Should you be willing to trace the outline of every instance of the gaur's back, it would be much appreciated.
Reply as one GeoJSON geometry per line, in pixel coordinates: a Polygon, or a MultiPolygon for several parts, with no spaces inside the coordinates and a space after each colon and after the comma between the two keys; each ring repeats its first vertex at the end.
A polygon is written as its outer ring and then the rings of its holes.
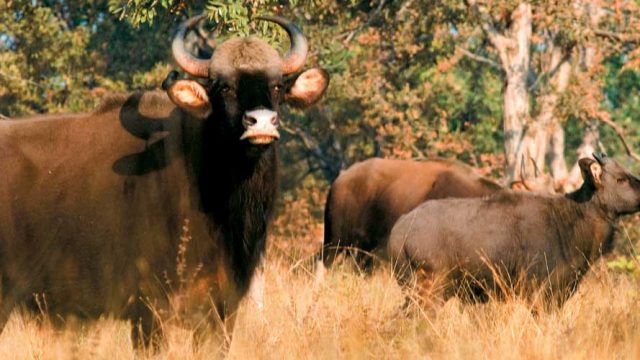
{"type": "MultiPolygon", "coordinates": [[[[537,230],[549,226],[547,217],[542,216],[549,207],[551,201],[570,202],[561,195],[536,195],[528,193],[506,190],[487,198],[445,199],[425,202],[400,218],[392,229],[388,244],[388,251],[391,258],[397,259],[406,256],[407,260],[424,259],[424,266],[433,269],[452,269],[465,264],[466,269],[482,267],[483,263],[476,255],[481,254],[484,260],[495,262],[505,259],[523,260],[517,253],[524,248],[531,254],[554,253],[545,247],[554,243],[542,238],[545,234],[537,230]],[[536,239],[526,239],[517,234],[540,234],[536,239]]],[[[552,263],[554,259],[546,259],[552,263]]]]}
{"type": "Polygon", "coordinates": [[[325,210],[325,264],[330,265],[337,251],[337,247],[351,247],[369,252],[384,246],[392,226],[399,217],[413,209],[425,200],[452,197],[472,197],[488,195],[502,188],[497,184],[479,176],[468,166],[456,161],[440,159],[425,161],[383,159],[375,158],[355,164],[341,174],[332,185],[325,210]]]}
{"type": "Polygon", "coordinates": [[[390,233],[386,254],[394,263],[399,280],[405,282],[412,270],[421,269],[417,273],[428,285],[436,281],[445,281],[435,287],[448,296],[465,287],[459,281],[463,279],[472,280],[470,285],[477,295],[496,288],[497,278],[505,284],[524,286],[526,291],[535,290],[542,281],[548,284],[545,288],[557,293],[557,300],[563,301],[570,295],[591,262],[607,251],[614,229],[598,207],[599,201],[579,203],[568,196],[541,194],[504,190],[486,198],[446,199],[426,202],[399,218],[390,233]]]}
{"type": "MultiPolygon", "coordinates": [[[[187,181],[179,158],[160,170],[142,174],[127,174],[140,164],[145,150],[153,148],[152,141],[135,135],[136,123],[123,123],[128,117],[121,110],[125,98],[112,99],[114,107],[105,106],[89,114],[50,115],[0,122],[0,160],[5,167],[0,183],[0,256],[4,283],[12,286],[16,298],[44,289],[48,291],[48,305],[52,311],[66,312],[67,308],[86,315],[97,315],[104,309],[115,310],[126,305],[110,299],[123,297],[113,292],[134,290],[138,283],[126,270],[126,266],[142,253],[169,253],[172,239],[178,237],[179,223],[168,221],[170,214],[180,209],[179,198],[185,202],[189,194],[179,195],[184,187],[171,185],[187,181]],[[168,184],[161,189],[156,184],[168,184]],[[61,261],[64,268],[58,268],[61,261]]],[[[145,93],[145,103],[151,109],[145,114],[167,120],[175,107],[163,93],[145,93]]],[[[176,260],[167,255],[167,264],[176,260]]],[[[194,222],[199,220],[195,215],[189,214],[194,222]]],[[[172,146],[164,140],[165,150],[172,146]]],[[[141,120],[139,116],[132,116],[132,120],[141,120]]]]}

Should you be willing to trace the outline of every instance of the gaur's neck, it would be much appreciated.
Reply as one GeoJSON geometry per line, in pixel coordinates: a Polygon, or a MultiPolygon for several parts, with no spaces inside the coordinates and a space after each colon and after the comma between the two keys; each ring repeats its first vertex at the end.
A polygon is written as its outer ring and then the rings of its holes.
{"type": "Polygon", "coordinates": [[[589,201],[594,195],[596,190],[594,186],[586,182],[584,182],[581,187],[574,191],[564,196],[578,203],[583,203],[589,201]]]}
{"type": "Polygon", "coordinates": [[[260,149],[254,148],[218,133],[213,128],[210,132],[203,126],[202,133],[195,136],[186,153],[192,179],[191,184],[198,192],[192,194],[192,200],[197,199],[201,211],[205,213],[214,227],[219,228],[218,234],[224,234],[223,241],[231,257],[231,269],[241,292],[245,291],[260,257],[265,250],[267,224],[271,217],[278,188],[278,157],[276,144],[260,149]]]}
{"type": "Polygon", "coordinates": [[[571,193],[564,195],[569,199],[579,204],[591,204],[594,209],[594,211],[599,212],[603,219],[607,220],[610,222],[614,223],[619,214],[608,206],[606,204],[601,198],[602,194],[590,183],[584,182],[580,188],[571,193]]]}
{"type": "Polygon", "coordinates": [[[557,239],[561,242],[566,254],[591,261],[610,251],[612,247],[613,236],[615,228],[615,216],[612,216],[602,205],[597,196],[590,196],[590,200],[581,202],[586,192],[566,195],[570,201],[563,206],[559,206],[552,215],[556,227],[565,229],[559,233],[564,235],[565,238],[557,239]],[[573,200],[571,196],[577,196],[577,200],[573,200]],[[563,234],[569,234],[569,237],[563,234]]]}

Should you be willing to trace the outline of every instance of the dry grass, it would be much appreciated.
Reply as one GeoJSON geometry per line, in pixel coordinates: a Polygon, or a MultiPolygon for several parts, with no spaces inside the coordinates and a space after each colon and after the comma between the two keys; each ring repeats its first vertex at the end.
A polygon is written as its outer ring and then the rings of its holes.
{"type": "MultiPolygon", "coordinates": [[[[502,359],[525,358],[640,358],[640,286],[635,279],[606,270],[602,264],[590,272],[575,296],[561,309],[535,314],[527,303],[517,300],[474,305],[462,304],[454,298],[438,309],[423,309],[416,306],[404,306],[406,297],[385,268],[365,277],[346,263],[328,272],[325,283],[316,286],[309,271],[311,266],[293,266],[290,261],[275,259],[267,264],[266,304],[262,312],[249,304],[243,305],[239,314],[233,342],[227,354],[230,359],[300,359],[373,358],[377,359],[434,358],[461,359],[473,358],[502,359]]],[[[104,319],[91,323],[69,323],[64,330],[56,329],[40,316],[15,313],[0,337],[0,359],[63,359],[67,358],[126,359],[202,359],[222,356],[219,343],[210,339],[195,347],[190,331],[178,328],[167,329],[167,342],[154,352],[134,350],[129,335],[129,326],[125,322],[104,319]]]]}

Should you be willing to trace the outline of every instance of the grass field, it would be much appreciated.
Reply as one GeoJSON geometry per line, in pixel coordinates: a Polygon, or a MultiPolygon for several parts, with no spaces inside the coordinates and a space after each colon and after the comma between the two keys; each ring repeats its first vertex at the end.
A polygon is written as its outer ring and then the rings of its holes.
{"type": "Polygon", "coordinates": [[[406,295],[384,267],[370,276],[361,275],[348,261],[328,272],[324,284],[314,284],[310,261],[301,264],[277,258],[268,262],[266,268],[267,281],[265,306],[261,311],[247,302],[241,307],[232,344],[228,351],[221,348],[220,341],[206,337],[195,347],[190,331],[174,327],[166,330],[166,341],[157,350],[135,350],[129,337],[130,331],[127,322],[105,319],[88,324],[70,324],[62,330],[52,327],[45,317],[15,313],[0,337],[0,359],[134,359],[205,359],[226,356],[232,359],[415,359],[419,358],[474,359],[543,359],[571,359],[640,358],[640,286],[637,280],[627,275],[610,271],[603,263],[596,264],[578,290],[563,308],[544,312],[534,311],[529,304],[517,299],[473,305],[451,300],[438,309],[424,309],[416,305],[405,306],[406,295]]]}

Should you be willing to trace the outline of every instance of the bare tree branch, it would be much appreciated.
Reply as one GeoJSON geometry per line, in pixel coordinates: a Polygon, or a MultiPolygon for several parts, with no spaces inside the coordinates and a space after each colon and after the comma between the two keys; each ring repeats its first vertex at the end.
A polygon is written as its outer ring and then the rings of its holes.
{"type": "Polygon", "coordinates": [[[19,81],[23,81],[27,83],[36,87],[43,88],[44,90],[44,88],[43,84],[38,83],[30,79],[25,78],[21,78],[17,76],[11,75],[0,71],[0,76],[10,80],[19,81]]]}
{"type": "Polygon", "coordinates": [[[314,167],[310,165],[309,166],[307,171],[295,178],[292,182],[294,184],[298,184],[304,180],[309,176],[319,170],[322,170],[318,167],[314,167]]]}
{"type": "Polygon", "coordinates": [[[604,30],[594,29],[593,32],[596,36],[623,43],[629,43],[636,44],[640,43],[640,36],[627,34],[623,33],[616,33],[604,30]]]}
{"type": "Polygon", "coordinates": [[[536,90],[541,80],[545,80],[551,78],[558,72],[562,65],[571,59],[571,52],[565,52],[562,58],[554,68],[537,76],[536,80],[528,87],[530,91],[536,90]]]}
{"type": "Polygon", "coordinates": [[[626,140],[623,129],[620,126],[610,119],[602,116],[597,116],[598,120],[606,124],[612,128],[616,133],[620,139],[628,155],[637,161],[640,161],[640,157],[629,145],[626,140]]]}
{"type": "Polygon", "coordinates": [[[493,24],[493,20],[489,13],[481,10],[477,0],[466,0],[467,5],[477,19],[480,26],[483,31],[489,39],[492,44],[497,50],[503,64],[506,64],[507,50],[514,42],[500,33],[493,24]]]}
{"type": "Polygon", "coordinates": [[[503,70],[501,66],[499,64],[492,60],[483,56],[474,53],[470,51],[469,50],[459,46],[456,46],[456,50],[460,51],[461,53],[470,58],[479,62],[485,63],[489,65],[494,68],[502,71],[503,70]]]}
{"type": "Polygon", "coordinates": [[[366,22],[365,22],[350,32],[347,36],[343,43],[345,44],[345,45],[349,43],[356,34],[362,30],[370,25],[373,20],[377,17],[386,3],[386,0],[381,0],[377,7],[369,16],[366,22]]]}
{"type": "Polygon", "coordinates": [[[408,0],[404,2],[396,14],[396,20],[399,20],[402,15],[406,12],[409,7],[413,4],[414,0],[408,0]]]}
{"type": "Polygon", "coordinates": [[[412,160],[425,160],[428,158],[425,153],[414,144],[412,143],[410,146],[412,150],[416,153],[417,153],[417,156],[412,157],[412,160]]]}
{"type": "Polygon", "coordinates": [[[325,177],[329,181],[333,181],[337,176],[339,174],[341,165],[339,164],[336,165],[334,159],[329,155],[327,155],[320,145],[306,131],[299,127],[289,127],[281,123],[280,127],[287,132],[297,137],[301,142],[310,155],[314,157],[319,162],[319,169],[321,169],[325,177]]]}

